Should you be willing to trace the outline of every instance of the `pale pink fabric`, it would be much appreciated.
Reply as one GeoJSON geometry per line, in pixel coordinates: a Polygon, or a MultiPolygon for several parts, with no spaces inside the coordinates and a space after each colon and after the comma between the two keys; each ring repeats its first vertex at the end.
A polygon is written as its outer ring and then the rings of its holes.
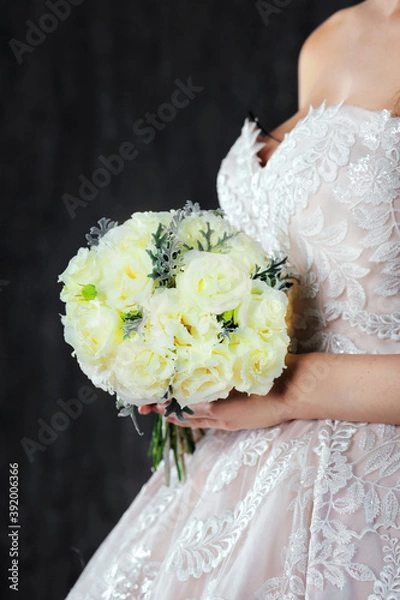
{"type": "MultiPolygon", "coordinates": [[[[181,486],[173,479],[171,488],[164,487],[162,469],[152,477],[91,560],[67,600],[298,600],[303,599],[400,600],[400,427],[335,421],[293,421],[275,428],[235,432],[210,431],[201,442],[189,464],[187,484],[181,486]]],[[[256,127],[246,119],[241,134],[222,163],[218,178],[219,201],[232,222],[260,240],[267,250],[284,250],[290,257],[301,281],[293,298],[293,351],[304,352],[315,350],[333,353],[398,353],[400,336],[400,118],[393,118],[388,110],[374,112],[341,103],[313,108],[284,139],[264,168],[259,165],[256,127]]],[[[306,384],[314,388],[331,364],[328,360],[312,371],[306,384]]]]}

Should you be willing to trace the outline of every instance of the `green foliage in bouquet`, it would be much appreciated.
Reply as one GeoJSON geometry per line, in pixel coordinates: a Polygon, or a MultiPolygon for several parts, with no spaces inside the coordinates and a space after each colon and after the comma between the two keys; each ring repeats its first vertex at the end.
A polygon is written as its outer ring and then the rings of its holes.
{"type": "MultiPolygon", "coordinates": [[[[211,227],[210,223],[206,222],[206,230],[200,229],[199,233],[204,239],[203,243],[200,239],[196,240],[197,244],[197,249],[200,251],[210,252],[223,251],[226,247],[227,242],[231,239],[237,235],[237,232],[231,233],[224,232],[222,236],[218,238],[216,243],[212,244],[212,235],[216,232],[211,227]]],[[[189,251],[191,249],[189,245],[184,244],[185,248],[189,251]]]]}
{"type": "Polygon", "coordinates": [[[179,263],[179,259],[182,245],[176,237],[171,228],[166,227],[160,223],[153,237],[154,249],[147,249],[146,251],[152,260],[153,268],[152,272],[148,276],[155,281],[156,287],[164,286],[168,288],[174,287],[175,283],[175,276],[179,263]]]}
{"type": "MultiPolygon", "coordinates": [[[[175,287],[175,278],[179,268],[181,256],[183,251],[193,250],[192,247],[182,242],[179,237],[179,229],[180,225],[184,219],[193,214],[200,216],[204,213],[198,204],[187,201],[185,207],[176,211],[170,222],[167,226],[161,223],[158,225],[157,229],[152,238],[154,248],[146,250],[152,261],[153,269],[149,276],[155,281],[156,287],[164,286],[168,288],[175,287]]],[[[212,236],[215,232],[208,221],[205,224],[205,229],[199,229],[198,233],[203,239],[196,239],[197,249],[200,251],[210,252],[223,251],[226,247],[227,242],[232,238],[236,236],[237,232],[230,233],[224,232],[222,236],[218,238],[216,242],[212,243],[212,236]]],[[[222,217],[223,213],[221,210],[211,211],[214,215],[222,217]]]]}
{"type": "Polygon", "coordinates": [[[123,339],[126,339],[130,337],[132,333],[136,333],[139,327],[142,322],[143,317],[141,311],[131,312],[126,313],[122,316],[123,322],[123,339]]]}
{"type": "Polygon", "coordinates": [[[256,265],[253,275],[253,279],[259,279],[271,287],[277,289],[287,292],[293,285],[293,277],[287,266],[287,256],[280,259],[275,258],[271,258],[268,267],[263,269],[258,265],[256,265]]]}

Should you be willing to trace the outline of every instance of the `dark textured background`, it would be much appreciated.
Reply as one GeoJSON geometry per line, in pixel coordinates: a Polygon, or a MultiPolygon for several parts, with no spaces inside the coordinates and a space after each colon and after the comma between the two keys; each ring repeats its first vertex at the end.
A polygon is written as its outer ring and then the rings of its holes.
{"type": "Polygon", "coordinates": [[[2,560],[1,584],[7,591],[3,596],[35,600],[62,600],[82,569],[80,559],[86,562],[132,500],[150,472],[146,452],[149,438],[150,418],[141,422],[148,435],[139,439],[128,420],[117,418],[113,399],[99,390],[95,401],[82,407],[82,413],[50,442],[31,452],[31,461],[20,444],[23,437],[37,443],[40,427],[61,411],[59,401],[78,397],[89,384],[70,355],[71,349],[64,342],[58,313],[62,311],[56,279],[78,247],[85,244],[84,234],[104,215],[121,222],[136,210],[178,208],[189,198],[208,208],[216,206],[215,178],[221,161],[238,134],[249,107],[270,130],[289,117],[297,110],[297,58],[302,42],[313,29],[335,11],[353,3],[345,0],[272,0],[263,4],[276,9],[266,22],[254,1],[204,1],[193,3],[178,1],[76,0],[70,15],[30,51],[22,51],[19,64],[9,44],[10,38],[26,43],[28,19],[37,25],[49,8],[40,0],[3,0],[0,9],[0,26],[4,44],[1,56],[2,143],[1,180],[2,207],[0,292],[1,332],[0,336],[2,401],[1,406],[2,443],[1,510],[2,551],[8,553],[7,516],[8,462],[18,462],[20,475],[20,593],[7,592],[10,558],[2,560]],[[114,154],[123,141],[131,141],[139,152],[91,201],[69,214],[61,197],[66,193],[77,196],[80,174],[90,179],[94,170],[101,166],[98,156],[114,154]],[[203,90],[146,144],[144,136],[133,133],[133,123],[170,100],[178,79],[185,83],[189,77],[203,90]]]}

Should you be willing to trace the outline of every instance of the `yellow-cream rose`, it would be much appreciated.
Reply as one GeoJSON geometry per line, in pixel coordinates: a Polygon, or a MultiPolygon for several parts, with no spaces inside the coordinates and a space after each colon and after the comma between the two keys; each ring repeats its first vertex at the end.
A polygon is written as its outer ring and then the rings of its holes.
{"type": "Polygon", "coordinates": [[[145,249],[152,243],[152,236],[156,231],[160,222],[166,226],[171,220],[171,214],[168,212],[150,212],[133,213],[131,217],[121,225],[111,229],[100,239],[98,248],[100,249],[105,246],[117,248],[123,251],[129,251],[133,246],[145,249]]]}
{"type": "Polygon", "coordinates": [[[275,335],[275,331],[287,331],[286,316],[288,304],[288,300],[287,296],[283,291],[272,288],[264,282],[260,280],[254,280],[251,292],[242,302],[235,312],[235,320],[242,327],[246,326],[254,329],[266,342],[275,335]]]}
{"type": "Polygon", "coordinates": [[[208,313],[204,314],[200,313],[195,307],[187,305],[183,307],[182,321],[196,342],[200,342],[217,343],[222,332],[222,324],[217,320],[216,316],[208,313]]]}
{"type": "Polygon", "coordinates": [[[271,389],[274,379],[278,377],[282,372],[284,367],[284,360],[287,353],[288,338],[284,332],[275,332],[274,336],[267,342],[261,339],[253,329],[246,328],[239,329],[231,335],[229,346],[231,352],[234,358],[233,371],[233,385],[239,391],[261,395],[265,395],[271,389]]]}
{"type": "Polygon", "coordinates": [[[183,270],[176,276],[176,285],[188,303],[193,305],[204,314],[210,313],[219,314],[236,308],[244,297],[251,291],[251,280],[248,274],[241,266],[236,264],[228,255],[223,254],[190,250],[184,256],[183,270]]]}
{"type": "Polygon", "coordinates": [[[97,288],[101,280],[102,274],[102,267],[97,258],[97,253],[93,250],[89,250],[89,248],[80,248],[78,252],[69,262],[67,267],[62,274],[59,274],[58,281],[65,284],[60,295],[61,300],[68,302],[78,301],[82,300],[82,289],[87,285],[93,285],[97,288]]]}
{"type": "MultiPolygon", "coordinates": [[[[235,234],[237,230],[233,228],[231,224],[226,220],[210,212],[207,216],[201,216],[194,214],[187,217],[180,223],[178,233],[179,237],[183,243],[187,245],[191,248],[198,249],[198,240],[206,250],[207,243],[205,236],[199,232],[203,231],[206,232],[207,228],[206,222],[208,222],[213,233],[211,235],[211,246],[215,246],[219,239],[223,238],[224,234],[230,235],[235,234]]],[[[230,247],[232,237],[227,243],[227,247],[230,247]]],[[[218,248],[219,252],[224,251],[224,248],[218,248]]]]}
{"type": "Polygon", "coordinates": [[[174,371],[174,356],[171,351],[158,345],[147,343],[141,336],[137,335],[121,342],[113,366],[116,383],[116,393],[123,401],[140,406],[146,404],[160,401],[167,390],[174,371]]]}
{"type": "Polygon", "coordinates": [[[230,247],[229,254],[232,259],[240,264],[250,273],[254,271],[257,264],[263,269],[268,265],[267,255],[259,242],[253,239],[243,232],[241,232],[236,236],[234,237],[230,243],[230,247]]]}
{"type": "Polygon", "coordinates": [[[185,309],[182,297],[179,291],[174,288],[158,288],[150,299],[146,307],[146,318],[145,331],[146,339],[154,344],[164,346],[173,349],[176,344],[181,345],[187,345],[192,343],[192,338],[188,328],[185,324],[183,314],[185,309]]]}
{"type": "Polygon", "coordinates": [[[154,289],[154,281],[147,276],[152,270],[152,264],[149,256],[144,249],[134,246],[124,251],[110,246],[99,249],[98,258],[102,261],[103,267],[103,276],[101,284],[101,289],[105,294],[105,301],[108,306],[115,308],[123,312],[127,312],[137,310],[147,303],[154,289]]]}
{"type": "Polygon", "coordinates": [[[80,363],[106,365],[115,352],[122,339],[121,318],[118,312],[103,305],[97,298],[91,301],[84,301],[77,303],[70,303],[66,305],[66,315],[62,319],[64,326],[64,335],[66,342],[72,346],[80,363]]]}
{"type": "Polygon", "coordinates": [[[196,343],[190,346],[177,347],[176,370],[172,383],[173,394],[181,406],[191,405],[203,402],[208,402],[222,398],[226,398],[233,386],[232,381],[232,371],[233,361],[227,343],[219,343],[214,345],[209,343],[196,343]]]}

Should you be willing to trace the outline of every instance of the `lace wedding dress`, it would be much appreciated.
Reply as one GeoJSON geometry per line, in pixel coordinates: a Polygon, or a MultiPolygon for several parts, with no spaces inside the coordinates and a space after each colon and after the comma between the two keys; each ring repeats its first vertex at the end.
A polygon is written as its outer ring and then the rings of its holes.
{"type": "MultiPolygon", "coordinates": [[[[174,478],[170,488],[164,486],[162,468],[151,478],[91,560],[69,595],[67,600],[298,600],[303,599],[400,600],[400,426],[330,421],[292,421],[273,428],[239,432],[209,431],[199,444],[189,464],[187,483],[181,486],[174,478]]],[[[267,249],[283,249],[291,258],[301,280],[293,299],[294,352],[328,352],[332,361],[338,353],[398,353],[400,349],[400,120],[387,110],[373,111],[340,103],[328,107],[325,102],[305,115],[284,139],[263,169],[258,158],[257,127],[246,119],[241,134],[222,163],[217,182],[220,202],[232,223],[260,240],[267,249]]],[[[306,385],[316,386],[328,364],[310,373],[306,385]]]]}

